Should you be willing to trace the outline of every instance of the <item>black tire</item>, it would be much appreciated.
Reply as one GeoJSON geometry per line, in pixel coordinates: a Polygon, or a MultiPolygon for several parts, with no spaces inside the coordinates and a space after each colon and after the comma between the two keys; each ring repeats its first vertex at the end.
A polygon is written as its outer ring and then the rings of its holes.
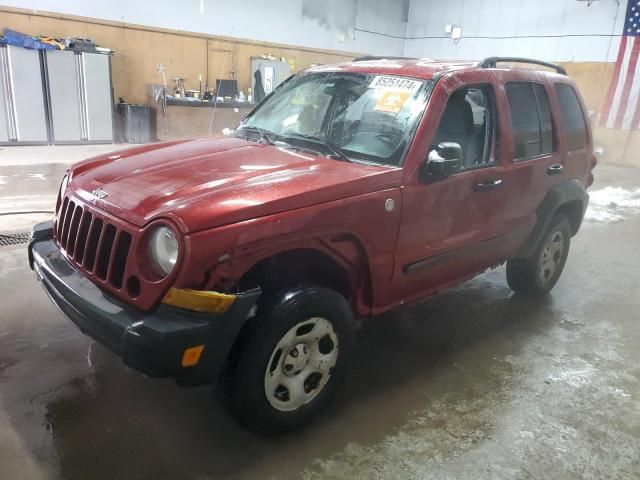
{"type": "Polygon", "coordinates": [[[552,220],[548,229],[533,255],[529,258],[515,258],[508,261],[506,270],[508,286],[515,292],[539,296],[547,294],[555,285],[562,272],[568,256],[570,245],[570,240],[572,233],[570,223],[564,214],[557,214],[552,220]],[[544,273],[541,272],[543,262],[549,258],[553,258],[554,270],[544,269],[544,273]],[[548,246],[552,247],[562,245],[561,251],[555,253],[550,257],[544,257],[550,253],[544,249],[548,246]]]}
{"type": "MultiPolygon", "coordinates": [[[[305,286],[282,292],[267,300],[257,320],[255,331],[246,345],[228,381],[230,410],[240,424],[247,429],[262,435],[279,435],[298,428],[310,422],[326,405],[344,379],[350,363],[354,340],[354,323],[351,308],[346,299],[333,290],[311,286],[305,286]],[[272,354],[277,356],[276,348],[285,335],[300,323],[317,317],[328,320],[337,339],[337,345],[331,344],[330,348],[336,348],[336,363],[326,376],[326,384],[320,388],[313,398],[293,411],[282,411],[273,406],[265,391],[267,367],[273,369],[274,361],[280,366],[280,360],[272,359],[272,354]]],[[[284,369],[287,358],[281,361],[284,369]]],[[[306,395],[307,384],[305,379],[304,387],[306,395]]],[[[295,330],[296,336],[301,327],[295,330]]],[[[314,380],[312,386],[320,380],[314,380]]]]}

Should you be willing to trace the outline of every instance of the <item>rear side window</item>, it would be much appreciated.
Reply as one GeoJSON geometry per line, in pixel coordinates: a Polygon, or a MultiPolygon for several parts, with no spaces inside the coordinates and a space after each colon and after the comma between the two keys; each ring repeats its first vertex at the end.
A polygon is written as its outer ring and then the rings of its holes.
{"type": "Polygon", "coordinates": [[[568,150],[578,150],[586,147],[587,137],[586,126],[581,106],[575,91],[571,86],[563,84],[556,84],[555,89],[561,110],[564,127],[565,137],[568,150]]]}
{"type": "Polygon", "coordinates": [[[532,84],[537,103],[540,122],[541,148],[540,154],[547,154],[553,152],[553,132],[551,116],[548,98],[546,91],[542,85],[538,84],[532,84]]]}
{"type": "Polygon", "coordinates": [[[546,91],[542,85],[528,82],[510,83],[505,86],[511,115],[515,155],[515,160],[523,160],[553,152],[553,131],[548,98],[546,91]]]}

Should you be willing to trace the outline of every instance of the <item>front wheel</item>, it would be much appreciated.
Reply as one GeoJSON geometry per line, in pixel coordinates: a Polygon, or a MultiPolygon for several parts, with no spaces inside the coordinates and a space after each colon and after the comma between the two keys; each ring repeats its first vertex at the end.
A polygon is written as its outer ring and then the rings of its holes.
{"type": "Polygon", "coordinates": [[[536,295],[543,295],[547,293],[554,287],[562,272],[568,256],[571,234],[571,227],[565,215],[558,214],[553,219],[540,245],[530,258],[517,258],[507,261],[507,281],[510,288],[516,292],[526,293],[536,295]]]}
{"type": "Polygon", "coordinates": [[[301,287],[280,294],[266,302],[267,307],[258,320],[258,326],[244,350],[233,375],[231,390],[232,410],[239,422],[248,429],[263,434],[281,434],[299,427],[308,422],[324,408],[345,376],[351,355],[354,335],[352,313],[348,303],[338,292],[318,287],[301,287]]]}

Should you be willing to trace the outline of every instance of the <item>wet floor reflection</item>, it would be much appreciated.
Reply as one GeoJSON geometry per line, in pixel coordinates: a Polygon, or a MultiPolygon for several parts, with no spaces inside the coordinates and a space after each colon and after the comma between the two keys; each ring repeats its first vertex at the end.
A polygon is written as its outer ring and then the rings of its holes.
{"type": "MultiPolygon", "coordinates": [[[[498,330],[503,330],[518,321],[518,329],[544,329],[552,315],[547,304],[513,297],[507,289],[486,279],[479,280],[424,304],[366,322],[361,330],[352,373],[337,402],[310,428],[280,439],[262,439],[240,430],[215,402],[210,389],[182,390],[169,381],[147,379],[123,367],[110,353],[98,345],[93,348],[93,372],[72,381],[64,388],[42,398],[64,478],[217,478],[231,476],[254,478],[259,474],[292,477],[315,458],[328,456],[342,449],[350,442],[375,442],[401,425],[432,396],[434,402],[449,389],[457,390],[461,385],[437,384],[430,390],[429,386],[452,355],[498,330]]],[[[499,379],[489,368],[499,347],[487,350],[475,360],[488,363],[485,375],[470,382],[474,396],[486,388],[503,388],[504,374],[499,379]]],[[[471,380],[458,376],[457,383],[471,380]]]]}
{"type": "Polygon", "coordinates": [[[41,164],[39,165],[9,166],[0,168],[0,212],[10,211],[14,209],[24,210],[32,206],[45,207],[52,209],[52,205],[45,203],[51,197],[55,198],[62,178],[68,166],[63,164],[41,164]]]}

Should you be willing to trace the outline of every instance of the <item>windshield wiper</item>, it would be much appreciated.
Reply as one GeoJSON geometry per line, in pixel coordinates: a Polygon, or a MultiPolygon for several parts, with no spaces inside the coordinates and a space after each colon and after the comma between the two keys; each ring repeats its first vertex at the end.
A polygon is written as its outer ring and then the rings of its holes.
{"type": "Polygon", "coordinates": [[[332,158],[343,161],[352,161],[349,157],[344,154],[340,147],[330,140],[317,137],[309,135],[301,134],[290,134],[280,138],[287,143],[288,139],[307,141],[307,142],[323,146],[330,154],[330,158],[332,158]]]}
{"type": "Polygon", "coordinates": [[[243,126],[236,131],[240,132],[245,131],[245,132],[258,133],[260,140],[269,145],[273,146],[275,143],[273,139],[268,135],[276,135],[271,132],[257,127],[249,126],[243,126]]]}

